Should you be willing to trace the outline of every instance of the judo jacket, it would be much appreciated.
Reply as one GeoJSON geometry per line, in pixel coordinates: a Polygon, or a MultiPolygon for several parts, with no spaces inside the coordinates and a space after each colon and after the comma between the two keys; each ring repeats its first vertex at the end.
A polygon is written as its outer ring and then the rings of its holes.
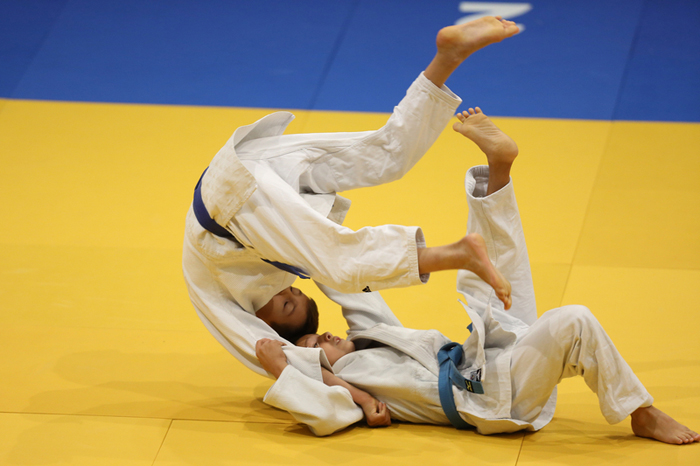
{"type": "MultiPolygon", "coordinates": [[[[297,277],[262,260],[281,262],[301,269],[317,283],[344,293],[355,293],[424,283],[429,278],[418,273],[417,249],[426,245],[420,228],[388,225],[353,231],[340,225],[350,204],[336,192],[394,181],[411,169],[434,142],[452,117],[461,100],[446,87],[438,88],[421,74],[395,109],[385,126],[378,130],[358,133],[282,134],[294,115],[283,111],[271,114],[251,125],[238,128],[211,162],[201,181],[201,198],[211,218],[234,236],[236,241],[219,237],[201,227],[191,207],[187,215],[183,253],[183,271],[190,298],[202,322],[221,344],[251,370],[268,377],[255,356],[255,342],[262,338],[282,339],[254,314],[274,296],[291,285],[297,277]]],[[[289,362],[305,375],[321,382],[321,366],[325,358],[318,349],[296,348],[289,342],[285,349],[289,362]]]]}

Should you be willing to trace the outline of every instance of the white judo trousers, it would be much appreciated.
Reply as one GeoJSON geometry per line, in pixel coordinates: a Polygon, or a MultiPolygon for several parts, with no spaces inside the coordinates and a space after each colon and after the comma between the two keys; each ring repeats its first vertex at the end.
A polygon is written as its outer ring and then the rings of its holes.
{"type": "Polygon", "coordinates": [[[512,408],[511,417],[527,421],[538,417],[547,400],[543,394],[550,392],[563,378],[582,376],[586,384],[598,397],[600,410],[608,423],[614,424],[622,421],[638,408],[652,406],[653,399],[614,346],[610,338],[590,311],[585,306],[571,305],[546,312],[515,345],[511,361],[512,408]]]}
{"type": "MultiPolygon", "coordinates": [[[[601,411],[606,420],[612,424],[620,422],[638,408],[650,406],[654,400],[622,357],[598,321],[585,306],[569,305],[546,312],[538,319],[527,250],[515,199],[503,199],[503,195],[510,196],[511,191],[506,190],[484,198],[488,184],[488,167],[474,167],[467,178],[466,185],[470,210],[467,233],[479,233],[485,239],[492,262],[512,284],[513,307],[505,313],[522,321],[530,327],[524,331],[516,331],[518,338],[512,350],[510,366],[511,396],[511,418],[533,423],[541,416],[552,418],[547,412],[550,394],[562,379],[579,375],[598,397],[601,411]]],[[[482,313],[487,303],[501,310],[503,305],[496,298],[492,289],[469,272],[459,272],[458,277],[458,289],[466,298],[470,308],[482,313]]]]}

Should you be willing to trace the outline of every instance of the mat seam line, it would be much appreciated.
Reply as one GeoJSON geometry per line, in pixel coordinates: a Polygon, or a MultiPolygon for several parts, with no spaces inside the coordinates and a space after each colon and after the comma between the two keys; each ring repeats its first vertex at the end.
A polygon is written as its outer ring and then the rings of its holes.
{"type": "Polygon", "coordinates": [[[647,7],[648,0],[642,1],[639,18],[628,54],[624,69],[621,78],[620,83],[611,116],[611,121],[615,121],[618,114],[621,103],[621,99],[625,84],[630,73],[631,63],[638,45],[638,42],[641,31],[641,27],[644,16],[644,13],[647,7]]]}
{"type": "Polygon", "coordinates": [[[172,425],[174,421],[175,420],[171,419],[167,429],[163,437],[163,439],[157,451],[151,464],[153,466],[154,466],[158,458],[164,444],[171,429],[172,425]]]}
{"type": "Polygon", "coordinates": [[[576,243],[569,267],[569,271],[567,275],[564,287],[564,291],[560,299],[560,306],[563,305],[563,299],[566,293],[572,273],[580,247],[586,223],[591,211],[593,200],[598,183],[599,178],[601,174],[605,156],[611,143],[615,122],[611,120],[608,132],[606,136],[595,177],[594,177],[585,212],[576,243]]]}
{"type": "Polygon", "coordinates": [[[604,146],[602,152],[587,204],[585,212],[570,264],[563,292],[560,299],[560,305],[563,305],[563,299],[566,293],[580,247],[586,223],[591,211],[593,200],[598,183],[601,174],[605,156],[610,146],[614,129],[616,112],[619,106],[622,93],[625,81],[628,75],[629,65],[634,53],[640,31],[642,19],[646,2],[645,0],[642,6],[632,42],[628,55],[623,73],[621,78],[616,100],[609,121],[610,125],[604,146]]]}
{"type": "Polygon", "coordinates": [[[525,434],[524,432],[521,439],[521,443],[516,460],[514,464],[514,466],[518,466],[519,461],[522,451],[522,450],[524,446],[525,434]]]}
{"type": "Polygon", "coordinates": [[[0,415],[6,414],[25,415],[30,416],[34,415],[41,416],[71,416],[80,417],[103,418],[128,419],[159,420],[181,421],[202,422],[238,423],[274,424],[285,424],[294,425],[295,421],[277,421],[255,420],[234,420],[212,419],[175,418],[169,417],[127,416],[129,415],[103,414],[77,413],[61,413],[39,412],[5,411],[0,411],[0,415]]]}
{"type": "Polygon", "coordinates": [[[313,110],[330,71],[348,31],[351,22],[359,5],[359,0],[355,0],[352,5],[343,23],[340,34],[339,34],[334,43],[328,58],[321,74],[319,81],[306,109],[309,110],[313,110]]]}
{"type": "Polygon", "coordinates": [[[26,77],[29,70],[36,61],[39,54],[45,48],[47,40],[55,30],[62,17],[66,14],[66,11],[69,0],[65,0],[61,8],[61,10],[51,25],[47,30],[41,39],[39,46],[24,70],[21,76],[17,81],[7,97],[8,99],[15,98],[15,95],[20,85],[26,77]]]}

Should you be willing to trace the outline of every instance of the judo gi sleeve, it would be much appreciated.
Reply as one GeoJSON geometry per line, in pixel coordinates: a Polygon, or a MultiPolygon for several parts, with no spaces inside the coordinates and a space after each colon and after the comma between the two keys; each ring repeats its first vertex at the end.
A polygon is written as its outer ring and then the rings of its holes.
{"type": "Polygon", "coordinates": [[[316,436],[326,436],[343,429],[363,419],[364,415],[362,409],[355,404],[349,391],[342,387],[336,386],[330,387],[323,383],[305,376],[292,366],[287,366],[266,394],[263,401],[272,406],[287,411],[298,421],[307,425],[316,436]]]}
{"type": "Polygon", "coordinates": [[[343,315],[346,320],[350,331],[359,331],[367,329],[381,323],[391,326],[404,327],[388,306],[379,292],[346,294],[339,292],[322,284],[316,283],[320,290],[330,299],[341,306],[343,315]]]}

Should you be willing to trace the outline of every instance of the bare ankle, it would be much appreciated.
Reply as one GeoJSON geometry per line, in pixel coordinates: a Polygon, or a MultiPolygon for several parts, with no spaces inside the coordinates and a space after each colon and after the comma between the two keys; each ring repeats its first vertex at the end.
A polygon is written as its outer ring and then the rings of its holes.
{"type": "Polygon", "coordinates": [[[510,181],[510,171],[513,163],[509,164],[504,164],[497,166],[489,165],[489,178],[487,190],[487,195],[495,193],[507,185],[510,181]]]}

